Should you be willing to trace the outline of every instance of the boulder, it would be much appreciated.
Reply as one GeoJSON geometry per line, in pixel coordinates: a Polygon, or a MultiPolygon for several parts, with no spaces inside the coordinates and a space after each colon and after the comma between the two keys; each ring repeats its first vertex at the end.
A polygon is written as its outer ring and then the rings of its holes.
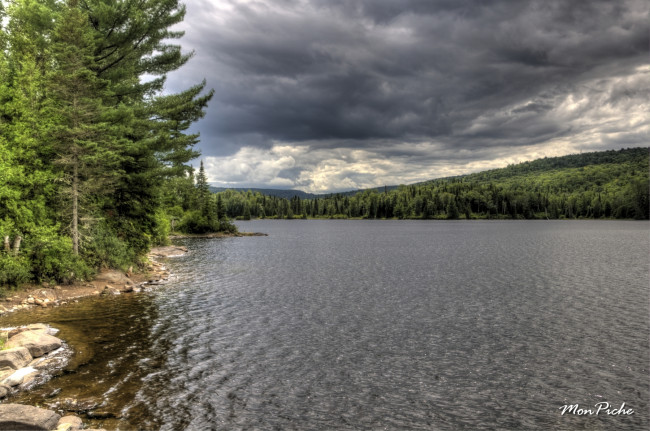
{"type": "Polygon", "coordinates": [[[57,431],[77,431],[82,429],[83,425],[82,421],[79,417],[73,416],[63,416],[58,422],[57,427],[57,431]]]}
{"type": "Polygon", "coordinates": [[[0,385],[0,398],[4,398],[5,397],[9,394],[10,390],[10,388],[6,386],[2,385],[0,385]]]}
{"type": "Polygon", "coordinates": [[[0,351],[0,368],[8,367],[16,370],[23,367],[27,365],[32,361],[32,357],[28,349],[24,347],[16,347],[0,351]]]}
{"type": "Polygon", "coordinates": [[[8,377],[16,371],[12,368],[8,367],[5,367],[0,369],[0,381],[1,381],[8,377]]]}
{"type": "Polygon", "coordinates": [[[10,348],[23,346],[27,348],[32,356],[36,358],[56,349],[60,348],[62,344],[61,340],[56,337],[49,335],[39,331],[24,331],[10,338],[5,347],[10,348]]]}
{"type": "Polygon", "coordinates": [[[115,270],[109,270],[103,272],[96,276],[95,281],[104,283],[113,284],[124,284],[128,278],[125,274],[119,271],[115,270]]]}
{"type": "Polygon", "coordinates": [[[29,331],[34,331],[47,332],[49,328],[47,325],[41,323],[37,323],[35,324],[31,324],[25,327],[21,327],[15,328],[9,331],[8,334],[8,338],[10,338],[22,332],[29,331]]]}
{"type": "Polygon", "coordinates": [[[1,384],[11,387],[19,385],[28,378],[39,371],[34,368],[30,367],[26,367],[18,370],[13,373],[9,376],[2,380],[1,384]]]}
{"type": "Polygon", "coordinates": [[[0,404],[0,430],[51,430],[56,429],[60,416],[54,412],[36,407],[18,404],[0,404]]]}
{"type": "MultiPolygon", "coordinates": [[[[157,257],[172,257],[181,256],[186,253],[187,253],[188,249],[183,246],[166,246],[164,247],[157,247],[150,250],[150,256],[157,257]]],[[[152,264],[160,266],[161,265],[156,262],[152,264]]]]}

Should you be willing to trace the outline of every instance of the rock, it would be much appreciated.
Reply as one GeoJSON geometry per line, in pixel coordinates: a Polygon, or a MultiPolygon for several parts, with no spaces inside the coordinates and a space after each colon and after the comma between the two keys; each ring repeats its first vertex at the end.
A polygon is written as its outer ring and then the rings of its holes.
{"type": "Polygon", "coordinates": [[[27,348],[33,357],[39,357],[51,351],[59,348],[62,344],[61,340],[56,337],[49,335],[39,331],[25,331],[11,337],[4,347],[10,348],[22,346],[27,348]]]}
{"type": "Polygon", "coordinates": [[[58,422],[57,427],[57,431],[77,431],[82,429],[83,425],[82,421],[79,417],[73,416],[63,416],[58,422]]]}
{"type": "Polygon", "coordinates": [[[10,338],[22,332],[29,331],[34,331],[47,332],[50,328],[46,325],[41,323],[37,323],[35,324],[31,324],[25,327],[14,328],[8,332],[8,338],[10,338]]]}
{"type": "Polygon", "coordinates": [[[26,302],[30,304],[34,304],[35,303],[35,299],[32,297],[30,297],[26,299],[26,302]]]}
{"type": "Polygon", "coordinates": [[[121,284],[125,283],[128,278],[121,272],[116,270],[108,270],[110,271],[105,271],[99,274],[95,279],[95,281],[100,282],[112,284],[121,284]]]}
{"type": "Polygon", "coordinates": [[[173,257],[180,256],[188,252],[188,248],[181,246],[167,246],[165,247],[158,247],[154,248],[150,251],[150,255],[156,257],[173,257]]]}
{"type": "Polygon", "coordinates": [[[122,292],[127,293],[133,292],[134,287],[131,285],[125,285],[121,290],[122,292]]]}
{"type": "Polygon", "coordinates": [[[4,398],[5,397],[9,394],[10,388],[6,386],[2,385],[0,385],[0,398],[4,398]]]}
{"type": "Polygon", "coordinates": [[[36,372],[30,373],[24,376],[22,381],[19,386],[19,390],[21,391],[25,391],[29,390],[35,386],[37,385],[36,378],[40,375],[36,369],[36,372]]]}
{"type": "Polygon", "coordinates": [[[54,412],[36,407],[18,404],[0,404],[0,430],[51,430],[56,429],[60,416],[54,412]]]}
{"type": "Polygon", "coordinates": [[[106,290],[115,288],[112,286],[107,284],[107,285],[104,286],[105,291],[106,290]]]}
{"type": "Polygon", "coordinates": [[[32,357],[28,349],[24,347],[16,347],[5,350],[0,351],[0,367],[9,367],[15,370],[17,370],[27,365],[32,361],[32,357]]]}
{"type": "Polygon", "coordinates": [[[92,399],[78,399],[66,398],[57,403],[59,407],[67,411],[76,412],[74,413],[84,414],[96,408],[100,405],[92,399]]]}
{"type": "Polygon", "coordinates": [[[59,369],[64,367],[68,361],[68,357],[64,355],[54,355],[56,356],[49,357],[47,356],[35,359],[28,365],[40,371],[44,371],[52,369],[59,369]]]}
{"type": "Polygon", "coordinates": [[[22,368],[16,371],[8,377],[4,379],[1,383],[3,385],[9,386],[11,387],[19,385],[30,375],[38,372],[37,370],[31,367],[25,367],[27,368],[22,368]]]}
{"type": "Polygon", "coordinates": [[[5,367],[5,368],[0,369],[0,381],[4,380],[5,379],[14,373],[17,370],[13,370],[15,369],[9,367],[5,367]]]}
{"type": "Polygon", "coordinates": [[[59,394],[62,390],[62,388],[58,388],[45,395],[46,398],[50,398],[54,397],[59,394]]]}

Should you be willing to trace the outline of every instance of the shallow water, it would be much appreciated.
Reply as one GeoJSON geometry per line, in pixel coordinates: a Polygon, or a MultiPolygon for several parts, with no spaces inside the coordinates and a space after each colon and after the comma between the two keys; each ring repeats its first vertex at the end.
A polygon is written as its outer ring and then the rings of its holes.
{"type": "Polygon", "coordinates": [[[0,325],[44,321],[62,329],[59,335],[85,354],[68,371],[18,401],[57,405],[67,398],[91,399],[100,403],[90,424],[122,429],[297,429],[542,429],[647,429],[649,425],[649,250],[647,222],[589,221],[523,222],[349,221],[292,221],[241,222],[242,230],[270,233],[268,237],[182,240],[192,252],[168,262],[177,279],[152,292],[101,299],[87,299],[73,305],[0,318],[0,325]],[[560,415],[562,405],[579,403],[583,409],[602,401],[636,410],[632,416],[560,415]]]}

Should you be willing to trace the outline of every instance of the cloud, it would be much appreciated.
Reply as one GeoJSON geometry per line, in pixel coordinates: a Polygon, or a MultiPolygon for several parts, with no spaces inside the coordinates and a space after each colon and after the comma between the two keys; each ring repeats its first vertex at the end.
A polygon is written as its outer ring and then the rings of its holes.
{"type": "Polygon", "coordinates": [[[635,0],[574,2],[560,0],[500,1],[405,0],[398,2],[383,0],[188,0],[183,46],[197,53],[187,66],[169,77],[168,90],[179,90],[205,77],[216,92],[205,119],[195,127],[202,135],[201,149],[205,157],[218,159],[222,170],[239,183],[289,185],[317,190],[337,189],[358,184],[399,183],[464,162],[469,170],[479,153],[487,165],[499,159],[501,151],[522,155],[534,153],[533,148],[554,148],[557,142],[564,142],[562,148],[599,149],[648,144],[642,138],[648,129],[648,2],[635,0]],[[279,164],[258,166],[242,159],[265,155],[279,164]],[[279,155],[290,153],[289,147],[295,150],[293,167],[279,155]],[[357,150],[357,163],[344,160],[357,150]],[[398,165],[402,174],[389,174],[398,165]]]}

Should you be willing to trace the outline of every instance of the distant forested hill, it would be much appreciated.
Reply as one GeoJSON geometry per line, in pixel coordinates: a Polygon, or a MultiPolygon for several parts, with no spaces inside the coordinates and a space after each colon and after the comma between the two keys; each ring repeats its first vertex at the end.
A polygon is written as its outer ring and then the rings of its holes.
{"type": "Polygon", "coordinates": [[[306,199],[295,196],[288,199],[252,191],[225,191],[220,193],[227,215],[247,219],[253,217],[288,218],[372,218],[425,219],[474,219],[478,218],[521,219],[608,218],[649,219],[649,148],[635,148],[616,151],[596,152],[535,160],[506,167],[463,176],[439,179],[413,185],[364,190],[352,194],[337,194],[306,199]]]}
{"type": "Polygon", "coordinates": [[[289,199],[295,196],[299,197],[301,199],[311,199],[324,196],[305,192],[299,190],[275,189],[251,188],[227,188],[210,186],[210,190],[214,193],[222,192],[228,190],[232,190],[236,192],[241,192],[245,193],[249,191],[249,190],[254,193],[259,193],[263,195],[289,199]]]}

